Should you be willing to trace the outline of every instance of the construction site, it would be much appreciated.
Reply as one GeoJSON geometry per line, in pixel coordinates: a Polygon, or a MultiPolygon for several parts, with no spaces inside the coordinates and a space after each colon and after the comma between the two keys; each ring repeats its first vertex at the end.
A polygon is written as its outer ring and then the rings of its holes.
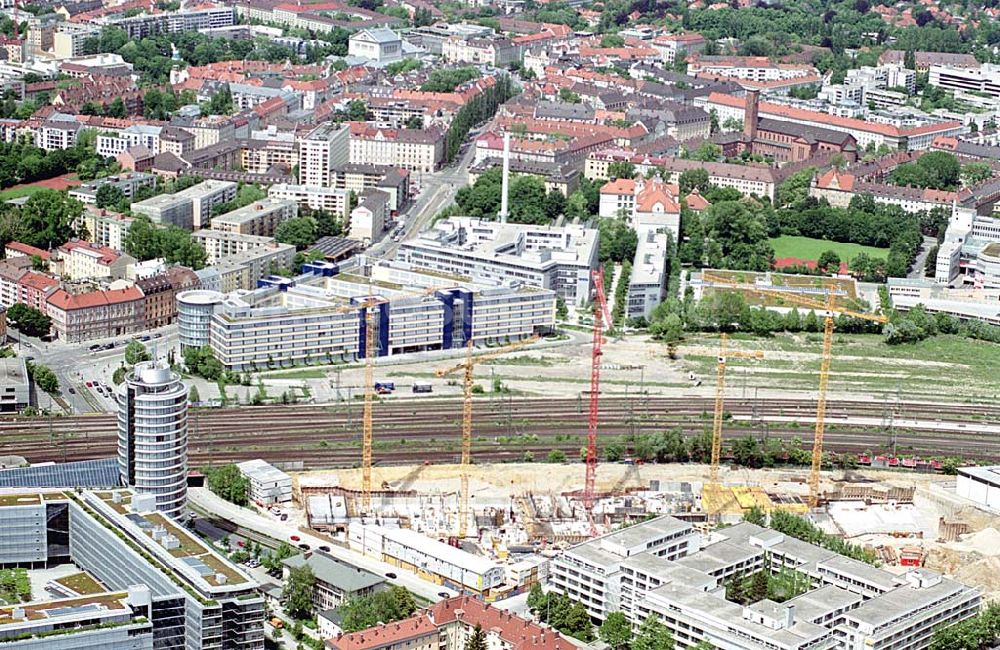
{"type": "MultiPolygon", "coordinates": [[[[375,364],[370,356],[364,367],[360,466],[355,469],[306,472],[294,474],[295,517],[309,528],[344,541],[355,550],[446,587],[495,601],[524,591],[547,578],[548,560],[573,544],[661,514],[669,514],[704,531],[737,523],[749,514],[781,511],[806,516],[824,532],[871,550],[887,569],[929,566],[983,588],[989,597],[1000,582],[1000,566],[988,545],[1000,540],[989,515],[956,497],[946,478],[929,462],[913,463],[912,473],[862,468],[829,471],[824,454],[830,364],[833,358],[833,316],[836,305],[816,303],[826,314],[821,362],[816,395],[809,466],[799,469],[750,469],[729,464],[722,441],[733,420],[726,409],[727,371],[731,361],[766,362],[765,351],[731,348],[725,335],[720,338],[714,372],[714,402],[710,420],[711,446],[708,464],[646,464],[628,454],[616,463],[600,463],[602,371],[609,368],[604,356],[609,318],[600,272],[594,275],[597,291],[589,350],[590,382],[580,393],[579,411],[586,415],[587,429],[579,447],[579,458],[560,451],[545,463],[491,463],[472,457],[477,428],[473,405],[476,368],[534,343],[531,338],[476,354],[470,345],[462,361],[434,368],[434,376],[461,391],[461,412],[453,414],[462,438],[451,463],[420,461],[420,449],[411,450],[412,464],[391,466],[376,462],[375,434],[382,394],[396,388],[375,380],[375,364]]],[[[886,456],[868,457],[871,467],[896,467],[886,456]]],[[[373,327],[368,326],[368,350],[373,350],[373,327]]],[[[854,314],[862,318],[883,319],[878,315],[854,314]]],[[[427,382],[414,380],[414,392],[427,382]]]]}

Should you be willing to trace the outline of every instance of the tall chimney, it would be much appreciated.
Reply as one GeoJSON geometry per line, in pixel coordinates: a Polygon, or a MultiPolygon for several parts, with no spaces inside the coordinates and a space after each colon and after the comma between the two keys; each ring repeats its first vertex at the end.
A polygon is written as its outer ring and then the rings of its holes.
{"type": "Polygon", "coordinates": [[[758,126],[759,90],[747,90],[746,103],[744,122],[744,134],[747,140],[751,142],[756,138],[758,126]]]}
{"type": "Polygon", "coordinates": [[[501,206],[499,216],[500,223],[506,223],[508,215],[509,173],[510,141],[510,135],[508,131],[505,131],[503,145],[502,179],[501,196],[501,206]]]}

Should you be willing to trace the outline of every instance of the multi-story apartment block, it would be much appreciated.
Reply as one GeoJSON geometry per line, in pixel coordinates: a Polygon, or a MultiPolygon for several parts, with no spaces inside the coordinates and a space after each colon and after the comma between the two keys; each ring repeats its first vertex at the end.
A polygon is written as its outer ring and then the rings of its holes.
{"type": "Polygon", "coordinates": [[[84,212],[84,222],[90,235],[90,239],[95,245],[120,251],[125,249],[125,242],[129,229],[134,221],[133,218],[113,213],[104,213],[100,210],[84,212]]]}
{"type": "Polygon", "coordinates": [[[189,198],[183,197],[178,194],[162,194],[131,204],[132,214],[147,216],[153,223],[163,226],[176,226],[190,231],[193,227],[193,219],[192,202],[189,198]]]}
{"type": "MultiPolygon", "coordinates": [[[[208,287],[225,292],[232,292],[240,289],[251,290],[257,287],[261,279],[278,271],[292,268],[296,248],[290,244],[274,243],[263,246],[258,246],[236,254],[221,258],[211,267],[206,267],[216,273],[218,286],[208,287]]],[[[203,279],[200,283],[205,286],[203,279]]]]}
{"type": "Polygon", "coordinates": [[[552,562],[553,585],[584,604],[593,617],[602,620],[612,611],[622,611],[635,626],[654,614],[671,632],[678,646],[689,648],[701,642],[733,650],[850,650],[861,647],[879,650],[924,650],[934,630],[975,615],[982,599],[977,590],[923,569],[897,575],[747,522],[699,536],[688,524],[666,516],[576,545],[552,562]],[[744,605],[727,601],[725,583],[732,576],[745,576],[759,572],[795,572],[810,589],[780,604],[768,599],[744,605]],[[626,541],[615,545],[614,536],[623,536],[626,541]]]}
{"type": "Polygon", "coordinates": [[[212,229],[203,229],[193,234],[193,238],[206,249],[207,265],[212,265],[227,257],[243,253],[259,247],[273,246],[276,242],[273,237],[243,234],[212,229]]]}
{"type": "Polygon", "coordinates": [[[56,59],[65,59],[85,54],[85,44],[87,40],[100,34],[100,28],[95,25],[70,22],[60,22],[51,35],[52,52],[56,59]]]}
{"type": "Polygon", "coordinates": [[[503,283],[523,282],[527,285],[551,290],[568,301],[583,305],[591,296],[591,272],[598,267],[598,230],[577,226],[538,226],[493,222],[464,217],[453,217],[439,222],[432,229],[415,239],[401,242],[397,258],[414,266],[436,271],[470,277],[477,281],[503,283]]]}
{"type": "Polygon", "coordinates": [[[142,292],[135,286],[128,288],[72,294],[63,289],[57,289],[47,297],[45,310],[52,320],[53,331],[64,341],[72,343],[98,338],[118,337],[140,331],[144,324],[142,292]]]}
{"type": "Polygon", "coordinates": [[[521,49],[509,39],[493,37],[487,38],[472,38],[452,37],[445,40],[442,45],[442,56],[445,61],[452,63],[462,63],[478,65],[486,65],[498,68],[506,67],[520,60],[521,56],[521,49]]]}
{"type": "Polygon", "coordinates": [[[69,196],[78,200],[85,204],[95,204],[97,199],[97,192],[102,186],[110,185],[119,189],[127,199],[131,199],[141,187],[155,187],[156,181],[156,175],[138,172],[133,172],[94,180],[69,190],[69,196]]]}
{"type": "Polygon", "coordinates": [[[268,198],[276,200],[292,201],[311,210],[322,210],[342,218],[347,218],[350,201],[350,190],[331,187],[279,183],[271,186],[268,190],[268,198]]]}
{"type": "Polygon", "coordinates": [[[191,200],[192,206],[193,228],[201,228],[208,224],[214,207],[235,199],[238,187],[237,183],[229,181],[208,179],[174,195],[191,200]]]}
{"type": "Polygon", "coordinates": [[[164,272],[137,281],[136,285],[142,292],[144,296],[144,329],[153,329],[174,323],[177,316],[177,305],[176,296],[179,292],[195,289],[198,285],[198,278],[194,271],[180,266],[168,267],[164,272]]]}
{"type": "Polygon", "coordinates": [[[335,124],[325,124],[315,129],[299,140],[299,183],[308,186],[331,187],[332,170],[349,162],[351,147],[351,135],[349,127],[335,124]]]}
{"type": "Polygon", "coordinates": [[[364,124],[355,124],[351,126],[350,147],[350,162],[356,164],[364,163],[404,168],[414,172],[429,173],[437,169],[444,159],[444,132],[437,126],[424,129],[380,129],[364,124]]]}
{"type": "Polygon", "coordinates": [[[112,132],[104,132],[98,133],[95,146],[98,154],[108,157],[115,157],[132,147],[145,146],[153,155],[160,154],[160,140],[163,129],[161,126],[140,124],[127,127],[116,133],[112,132]]]}
{"type": "Polygon", "coordinates": [[[231,26],[235,24],[235,11],[234,7],[215,6],[198,9],[185,9],[155,14],[145,14],[108,21],[109,23],[122,28],[131,40],[137,40],[160,33],[174,33],[205,30],[231,26]]]}
{"type": "Polygon", "coordinates": [[[298,212],[298,204],[293,201],[279,199],[268,198],[257,201],[238,209],[211,219],[211,228],[222,232],[265,237],[273,237],[276,230],[281,223],[297,216],[298,212]]]}
{"type": "Polygon", "coordinates": [[[155,498],[128,490],[54,491],[5,495],[0,511],[0,565],[42,566],[61,564],[74,564],[96,589],[92,594],[40,599],[30,606],[12,606],[2,633],[8,647],[74,650],[88,648],[198,650],[221,647],[236,650],[262,650],[264,646],[264,603],[252,579],[171,518],[155,510],[155,498]],[[26,615],[37,609],[39,615],[26,615]]]}

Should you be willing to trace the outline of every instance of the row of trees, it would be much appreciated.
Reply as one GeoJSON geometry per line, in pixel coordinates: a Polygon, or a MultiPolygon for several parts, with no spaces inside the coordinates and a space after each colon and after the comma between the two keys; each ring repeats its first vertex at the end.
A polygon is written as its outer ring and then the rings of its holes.
{"type": "Polygon", "coordinates": [[[164,257],[168,263],[181,265],[197,270],[204,267],[207,259],[207,254],[203,246],[194,239],[189,231],[172,225],[162,228],[155,226],[144,214],[136,217],[129,229],[124,244],[127,253],[140,261],[164,257]]]}
{"type": "Polygon", "coordinates": [[[768,524],[770,528],[794,538],[819,546],[831,551],[875,566],[880,565],[877,555],[861,546],[847,542],[841,538],[824,533],[821,529],[805,518],[782,511],[776,510],[770,514],[768,524]]]}
{"type": "Polygon", "coordinates": [[[535,583],[532,587],[527,600],[528,607],[537,615],[540,621],[548,624],[563,633],[585,642],[592,641],[594,637],[593,628],[589,614],[582,603],[574,601],[564,594],[555,592],[546,593],[542,589],[540,584],[535,583]]]}
{"type": "Polygon", "coordinates": [[[6,316],[7,322],[19,332],[32,337],[41,337],[49,334],[51,327],[51,318],[37,309],[22,303],[15,303],[7,309],[6,316]]]}
{"type": "Polygon", "coordinates": [[[940,628],[934,632],[930,642],[929,650],[981,650],[994,647],[1000,640],[1000,605],[992,602],[975,616],[956,624],[940,628]]]}
{"type": "Polygon", "coordinates": [[[494,116],[500,106],[515,94],[515,89],[509,75],[501,74],[495,77],[495,84],[471,99],[455,114],[446,136],[445,149],[446,161],[452,161],[465,141],[469,132],[473,127],[486,121],[494,116]]]}

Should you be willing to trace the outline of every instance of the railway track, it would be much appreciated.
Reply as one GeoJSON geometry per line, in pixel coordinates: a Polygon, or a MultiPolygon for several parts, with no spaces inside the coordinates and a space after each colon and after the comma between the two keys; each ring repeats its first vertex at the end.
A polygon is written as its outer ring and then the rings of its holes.
{"type": "MultiPolygon", "coordinates": [[[[192,411],[189,421],[190,453],[192,466],[262,457],[272,461],[303,461],[308,469],[356,466],[360,452],[360,404],[333,406],[274,406],[192,411]]],[[[575,459],[586,441],[586,402],[576,398],[501,398],[475,401],[473,453],[481,461],[517,461],[529,450],[539,459],[555,448],[575,459]]],[[[374,417],[375,457],[377,464],[408,464],[424,462],[453,462],[459,453],[461,400],[443,399],[395,400],[377,403],[374,417]]],[[[113,455],[117,451],[114,415],[0,419],[0,454],[17,454],[33,462],[76,460],[113,455]]],[[[953,431],[956,425],[1000,423],[1000,406],[955,404],[900,403],[894,416],[923,423],[920,431],[897,429],[896,442],[901,453],[957,456],[994,460],[1000,459],[995,433],[953,431]]],[[[701,434],[711,426],[712,398],[638,397],[608,397],[601,401],[601,435],[607,437],[678,429],[688,436],[701,434]]],[[[811,445],[815,401],[794,399],[756,400],[730,399],[725,409],[737,419],[726,422],[725,436],[760,435],[766,422],[769,436],[786,440],[797,437],[811,445]]],[[[828,403],[827,448],[834,452],[859,453],[885,448],[887,435],[864,427],[837,423],[843,417],[883,418],[886,405],[874,401],[845,400],[828,403]]]]}

